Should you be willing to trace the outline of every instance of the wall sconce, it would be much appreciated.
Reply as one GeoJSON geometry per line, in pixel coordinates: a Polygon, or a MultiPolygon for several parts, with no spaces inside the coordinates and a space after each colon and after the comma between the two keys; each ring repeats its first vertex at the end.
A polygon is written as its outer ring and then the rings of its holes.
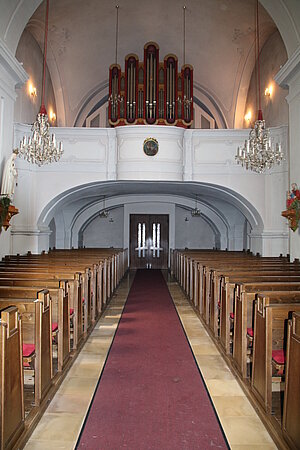
{"type": "Polygon", "coordinates": [[[252,113],[250,109],[244,117],[244,120],[249,123],[251,122],[252,114],[252,113]]]}
{"type": "Polygon", "coordinates": [[[274,86],[270,85],[265,89],[265,96],[270,97],[272,96],[273,91],[273,87],[274,86]]]}
{"type": "Polygon", "coordinates": [[[51,122],[55,122],[56,120],[56,114],[51,110],[50,109],[49,118],[51,122]]]}
{"type": "Polygon", "coordinates": [[[185,217],[185,222],[188,222],[189,221],[188,217],[185,217]]]}
{"type": "Polygon", "coordinates": [[[37,91],[36,87],[33,86],[32,83],[29,83],[28,89],[29,93],[30,96],[34,98],[35,97],[37,97],[37,91]]]}

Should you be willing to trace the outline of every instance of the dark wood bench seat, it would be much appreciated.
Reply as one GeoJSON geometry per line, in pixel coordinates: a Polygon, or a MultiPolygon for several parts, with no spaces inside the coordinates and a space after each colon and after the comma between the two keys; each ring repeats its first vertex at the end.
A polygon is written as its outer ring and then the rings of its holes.
{"type": "Polygon", "coordinates": [[[0,392],[1,400],[1,414],[0,427],[1,449],[13,448],[17,440],[25,429],[25,417],[24,402],[23,379],[22,354],[22,342],[21,321],[17,307],[11,306],[5,308],[0,304],[1,311],[0,334],[0,352],[1,364],[0,379],[1,387],[0,392]]]}
{"type": "Polygon", "coordinates": [[[64,366],[70,357],[71,349],[70,322],[70,308],[69,285],[67,280],[52,280],[16,279],[4,279],[0,277],[0,296],[11,297],[11,295],[19,295],[15,288],[32,288],[36,290],[45,288],[49,290],[52,302],[52,312],[51,325],[52,329],[53,343],[57,343],[57,366],[58,371],[62,371],[64,366]],[[13,290],[9,289],[13,286],[13,290]]]}
{"type": "Polygon", "coordinates": [[[291,448],[295,450],[299,448],[300,438],[300,356],[300,313],[294,313],[288,323],[288,329],[286,353],[285,387],[284,398],[283,418],[282,427],[284,436],[291,448]]]}
{"type": "Polygon", "coordinates": [[[300,312],[300,295],[297,303],[295,297],[293,303],[289,302],[289,292],[278,293],[272,297],[264,294],[258,294],[257,299],[255,302],[254,323],[253,358],[252,368],[251,387],[253,392],[260,403],[265,409],[268,414],[275,413],[272,409],[272,353],[276,350],[286,351],[286,339],[287,323],[293,312],[300,312]]]}
{"type": "MultiPolygon", "coordinates": [[[[25,290],[21,288],[17,293],[11,294],[14,296],[3,297],[4,292],[0,292],[0,308],[3,309],[13,305],[16,306],[21,317],[22,324],[23,344],[29,344],[34,346],[34,403],[38,407],[52,385],[53,368],[52,363],[52,333],[51,326],[52,304],[48,290],[25,290]]],[[[33,356],[32,351],[26,358],[33,356]]]]}
{"type": "MultiPolygon", "coordinates": [[[[238,295],[244,296],[244,292],[242,286],[247,285],[247,291],[253,293],[252,300],[254,299],[256,293],[265,290],[294,290],[292,289],[298,290],[300,285],[300,280],[296,277],[286,275],[279,271],[277,276],[270,275],[266,277],[259,272],[251,275],[251,278],[242,276],[242,275],[232,277],[226,276],[220,276],[220,287],[218,291],[215,295],[219,295],[218,301],[219,305],[219,334],[217,329],[217,335],[220,339],[221,344],[228,354],[230,351],[230,332],[231,326],[234,326],[234,321],[230,323],[230,314],[235,312],[236,308],[235,301],[236,296],[238,295]],[[290,287],[279,288],[287,283],[290,287]]],[[[252,323],[250,319],[248,323],[250,329],[252,323]]],[[[215,303],[212,308],[216,308],[215,303]]]]}
{"type": "Polygon", "coordinates": [[[253,321],[254,309],[254,302],[258,293],[263,293],[270,298],[277,297],[280,291],[283,303],[288,298],[288,302],[300,302],[300,283],[288,282],[284,283],[280,282],[261,282],[263,283],[258,282],[254,283],[237,283],[234,292],[234,311],[232,355],[234,364],[243,378],[247,378],[250,374],[247,368],[248,351],[247,350],[247,329],[254,334],[254,325],[253,321]]]}

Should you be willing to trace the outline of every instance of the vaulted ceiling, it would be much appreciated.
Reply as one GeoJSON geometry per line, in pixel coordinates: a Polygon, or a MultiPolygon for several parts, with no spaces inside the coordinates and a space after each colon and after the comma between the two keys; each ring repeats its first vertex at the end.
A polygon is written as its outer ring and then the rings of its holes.
{"type": "MultiPolygon", "coordinates": [[[[229,127],[234,127],[236,106],[244,84],[249,82],[254,62],[254,44],[255,0],[189,0],[186,6],[186,62],[194,65],[195,96],[206,96],[220,108],[229,127]]],[[[62,125],[73,126],[82,107],[94,94],[107,94],[108,68],[115,60],[115,28],[116,16],[115,3],[108,0],[51,0],[50,5],[49,30],[49,51],[48,64],[58,105],[63,105],[65,121],[62,125]]],[[[169,53],[175,53],[179,58],[179,66],[183,60],[183,3],[176,0],[119,0],[119,37],[118,62],[124,70],[124,57],[129,53],[135,53],[143,60],[143,45],[149,41],[156,41],[160,47],[160,61],[169,53]]],[[[27,27],[42,48],[45,7],[44,1],[34,13],[28,23],[27,27]]],[[[260,8],[261,47],[276,29],[274,22],[261,5],[260,8]]],[[[247,96],[247,88],[242,95],[247,96]]]]}

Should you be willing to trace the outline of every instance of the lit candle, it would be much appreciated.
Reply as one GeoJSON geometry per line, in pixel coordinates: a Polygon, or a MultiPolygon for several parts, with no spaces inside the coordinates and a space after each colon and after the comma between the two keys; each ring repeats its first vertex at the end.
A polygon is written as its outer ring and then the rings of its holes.
{"type": "Polygon", "coordinates": [[[250,150],[250,144],[249,140],[246,140],[246,150],[248,154],[250,150]]]}

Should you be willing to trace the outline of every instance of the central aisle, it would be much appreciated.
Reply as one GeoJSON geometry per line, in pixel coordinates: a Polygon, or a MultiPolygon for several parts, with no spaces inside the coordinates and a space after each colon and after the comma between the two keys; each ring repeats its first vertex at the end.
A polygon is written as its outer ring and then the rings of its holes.
{"type": "Polygon", "coordinates": [[[78,448],[112,450],[124,448],[133,449],[173,449],[185,449],[228,448],[226,442],[179,319],[164,279],[160,271],[150,270],[141,270],[137,272],[132,286],[111,348],[78,444],[78,448]]]}

